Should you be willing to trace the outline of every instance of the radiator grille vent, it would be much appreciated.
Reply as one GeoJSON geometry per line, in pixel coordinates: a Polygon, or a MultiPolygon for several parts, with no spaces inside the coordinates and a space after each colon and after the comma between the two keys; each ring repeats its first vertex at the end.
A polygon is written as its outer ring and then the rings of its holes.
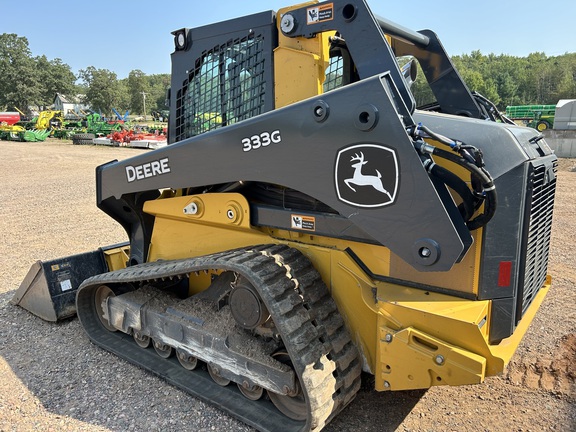
{"type": "Polygon", "coordinates": [[[535,296],[544,283],[546,278],[552,224],[553,208],[556,184],[557,162],[554,162],[553,173],[553,179],[549,179],[550,173],[545,164],[533,167],[533,174],[530,179],[531,183],[528,188],[528,195],[529,217],[525,233],[526,257],[523,279],[523,291],[519,296],[518,321],[530,305],[535,296]]]}

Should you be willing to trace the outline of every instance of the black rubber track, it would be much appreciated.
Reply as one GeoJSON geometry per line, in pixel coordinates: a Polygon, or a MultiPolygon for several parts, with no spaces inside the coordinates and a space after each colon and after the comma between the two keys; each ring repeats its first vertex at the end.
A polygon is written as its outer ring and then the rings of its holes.
{"type": "Polygon", "coordinates": [[[353,399],[360,387],[361,366],[358,352],[350,338],[334,302],[320,276],[308,259],[297,250],[284,245],[264,245],[182,260],[147,263],[92,277],[83,282],[77,293],[77,314],[89,337],[94,343],[128,361],[152,372],[191,394],[216,406],[249,425],[263,431],[316,431],[321,429],[353,399]],[[282,415],[266,397],[254,402],[242,396],[236,386],[222,387],[216,384],[202,367],[192,371],[185,370],[174,358],[164,359],[158,356],[153,349],[143,350],[136,345],[131,336],[120,332],[109,332],[102,325],[97,314],[94,299],[95,289],[104,284],[117,291],[128,285],[136,286],[168,278],[185,277],[192,272],[214,269],[233,271],[246,277],[257,290],[270,312],[290,357],[303,389],[308,409],[307,421],[297,422],[282,415]]]}

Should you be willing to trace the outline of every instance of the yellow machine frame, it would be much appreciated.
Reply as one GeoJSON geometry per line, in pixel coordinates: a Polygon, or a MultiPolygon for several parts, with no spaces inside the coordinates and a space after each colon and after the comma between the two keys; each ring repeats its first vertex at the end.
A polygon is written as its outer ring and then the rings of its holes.
{"type": "MultiPolygon", "coordinates": [[[[257,244],[282,243],[298,249],[310,259],[329,288],[363,356],[364,368],[376,376],[375,388],[380,391],[423,388],[445,384],[456,385],[480,383],[487,376],[502,372],[518,345],[530,322],[548,290],[549,282],[540,292],[514,334],[497,345],[489,345],[486,331],[490,323],[490,301],[475,301],[379,281],[370,278],[346,250],[351,249],[372,272],[384,275],[390,274],[391,253],[384,247],[268,228],[262,229],[251,228],[248,203],[242,195],[234,193],[205,194],[192,196],[172,196],[165,191],[163,198],[145,203],[144,211],[156,217],[148,261],[177,259],[257,244]],[[185,211],[192,205],[199,210],[194,215],[185,211]]],[[[202,291],[209,283],[209,277],[201,276],[190,278],[191,292],[202,291]]],[[[445,274],[446,279],[452,278],[452,271],[445,274]]]]}

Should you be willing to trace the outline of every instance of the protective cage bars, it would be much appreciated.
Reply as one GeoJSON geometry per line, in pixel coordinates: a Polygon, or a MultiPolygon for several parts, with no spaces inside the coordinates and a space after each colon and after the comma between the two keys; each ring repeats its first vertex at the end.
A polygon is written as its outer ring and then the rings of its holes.
{"type": "Polygon", "coordinates": [[[244,38],[230,40],[225,44],[215,47],[195,60],[195,66],[178,92],[177,103],[179,115],[176,120],[176,141],[197,135],[259,115],[265,111],[265,99],[267,88],[265,73],[264,40],[262,35],[251,34],[244,38]]]}
{"type": "Polygon", "coordinates": [[[331,56],[329,65],[325,72],[326,77],[323,86],[323,91],[326,92],[339,88],[343,85],[344,67],[344,60],[342,55],[335,55],[331,56]]]}

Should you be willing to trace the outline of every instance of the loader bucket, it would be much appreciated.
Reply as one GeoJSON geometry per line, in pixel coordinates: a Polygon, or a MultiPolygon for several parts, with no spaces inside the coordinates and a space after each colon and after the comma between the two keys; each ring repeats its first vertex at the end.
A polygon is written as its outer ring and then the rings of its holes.
{"type": "Polygon", "coordinates": [[[23,308],[45,320],[54,322],[76,315],[75,301],[77,289],[84,280],[92,276],[120,268],[125,267],[126,259],[128,255],[128,243],[100,248],[95,251],[83,253],[47,261],[38,261],[33,264],[10,302],[23,308]]]}

